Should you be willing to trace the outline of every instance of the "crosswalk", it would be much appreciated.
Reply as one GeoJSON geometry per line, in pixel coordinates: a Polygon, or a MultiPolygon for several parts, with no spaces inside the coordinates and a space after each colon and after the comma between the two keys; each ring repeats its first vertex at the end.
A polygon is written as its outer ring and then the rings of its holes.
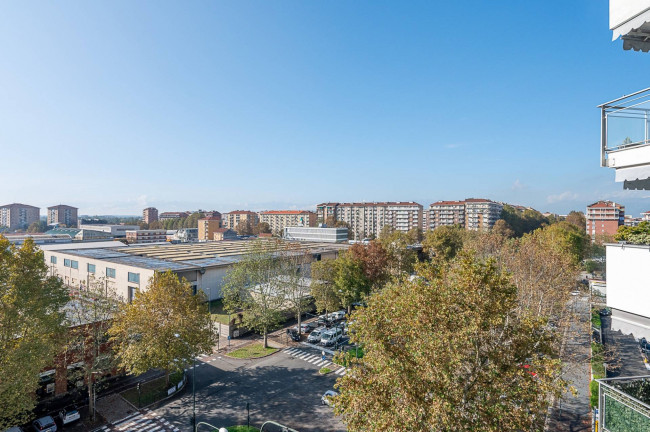
{"type": "Polygon", "coordinates": [[[114,423],[103,427],[96,432],[179,432],[179,429],[175,427],[170,423],[150,410],[145,409],[140,412],[138,412],[114,423]]]}
{"type": "Polygon", "coordinates": [[[341,376],[345,375],[347,372],[347,368],[346,368],[334,363],[327,359],[323,360],[321,356],[298,348],[290,348],[283,350],[283,352],[293,357],[303,360],[320,368],[327,367],[334,370],[334,374],[341,376]]]}

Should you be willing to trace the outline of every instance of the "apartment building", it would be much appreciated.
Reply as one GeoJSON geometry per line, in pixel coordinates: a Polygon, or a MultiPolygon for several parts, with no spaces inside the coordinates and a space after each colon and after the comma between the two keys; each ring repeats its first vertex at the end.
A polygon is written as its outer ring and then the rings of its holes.
{"type": "Polygon", "coordinates": [[[76,227],[78,220],[78,209],[75,207],[60,204],[60,205],[48,207],[47,210],[47,225],[59,225],[63,224],[69,227],[76,227]]]}
{"type": "Polygon", "coordinates": [[[212,240],[216,241],[233,240],[237,240],[238,238],[236,231],[226,228],[219,228],[214,230],[213,236],[212,240]]]}
{"type": "Polygon", "coordinates": [[[427,213],[425,230],[432,230],[440,226],[448,226],[459,225],[465,228],[465,201],[439,201],[429,205],[427,213]]]}
{"type": "Polygon", "coordinates": [[[152,207],[148,207],[143,210],[143,219],[144,223],[149,224],[159,219],[159,216],[157,208],[152,207]]]}
{"type": "Polygon", "coordinates": [[[605,234],[613,236],[617,233],[618,227],[624,224],[625,218],[625,207],[612,201],[602,200],[587,206],[585,215],[586,219],[586,233],[593,239],[598,235],[605,234]]]}
{"type": "Polygon", "coordinates": [[[187,218],[190,214],[187,212],[163,212],[159,214],[159,220],[163,221],[164,220],[178,219],[183,218],[187,218]]]}
{"type": "Polygon", "coordinates": [[[260,222],[268,223],[273,234],[277,235],[281,235],[285,227],[296,226],[316,226],[316,213],[310,211],[298,210],[275,210],[271,211],[259,212],[259,218],[260,222]]]}
{"type": "Polygon", "coordinates": [[[423,206],[415,202],[371,202],[369,203],[325,203],[317,205],[318,218],[326,219],[332,215],[337,220],[348,224],[356,239],[360,239],[372,237],[379,237],[382,228],[387,225],[401,231],[408,231],[414,228],[423,228],[423,206]]]}
{"type": "Polygon", "coordinates": [[[217,217],[209,216],[210,217],[205,217],[198,220],[198,241],[208,241],[213,239],[215,231],[222,227],[222,222],[221,218],[217,217]]]}
{"type": "Polygon", "coordinates": [[[482,231],[490,230],[498,219],[500,219],[503,207],[502,203],[496,202],[486,199],[469,198],[465,200],[465,228],[469,230],[482,231]]]}
{"type": "Polygon", "coordinates": [[[250,221],[251,226],[254,227],[258,225],[259,221],[259,215],[255,212],[244,210],[236,210],[223,214],[222,220],[223,222],[222,224],[224,228],[232,229],[235,230],[240,223],[250,221]]]}
{"type": "Polygon", "coordinates": [[[638,224],[644,220],[641,218],[636,218],[630,215],[625,215],[624,218],[624,224],[625,226],[634,227],[640,225],[638,224]]]}
{"type": "Polygon", "coordinates": [[[40,218],[40,208],[28,205],[17,203],[13,203],[1,206],[0,207],[0,227],[6,227],[10,230],[19,229],[25,229],[35,222],[39,222],[40,218]]]}
{"type": "Polygon", "coordinates": [[[167,231],[163,229],[156,229],[152,230],[130,230],[126,231],[126,239],[129,244],[156,243],[165,242],[167,239],[167,231]]]}

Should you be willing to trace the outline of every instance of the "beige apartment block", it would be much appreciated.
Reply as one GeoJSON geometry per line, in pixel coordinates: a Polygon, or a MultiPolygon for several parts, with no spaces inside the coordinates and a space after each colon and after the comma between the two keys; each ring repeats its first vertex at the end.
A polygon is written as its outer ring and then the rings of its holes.
{"type": "Polygon", "coordinates": [[[240,210],[236,210],[223,214],[223,227],[230,229],[235,230],[239,224],[243,222],[250,221],[251,226],[254,227],[258,225],[259,221],[259,217],[257,213],[252,211],[240,210]]]}
{"type": "Polygon", "coordinates": [[[60,205],[48,207],[47,210],[47,225],[59,225],[63,224],[69,227],[76,227],[78,219],[78,209],[75,207],[60,204],[60,205]]]}
{"type": "Polygon", "coordinates": [[[14,203],[0,206],[0,227],[6,227],[11,230],[18,229],[25,229],[35,222],[39,222],[40,218],[40,208],[33,206],[18,203],[14,203]]]}
{"type": "Polygon", "coordinates": [[[130,230],[126,231],[126,239],[129,244],[156,243],[163,242],[167,242],[167,231],[163,229],[157,229],[152,230],[130,230]]]}
{"type": "Polygon", "coordinates": [[[272,233],[276,235],[281,235],[285,227],[300,226],[316,226],[316,213],[308,211],[292,210],[277,210],[273,211],[266,211],[258,213],[260,222],[264,222],[269,224],[272,233]]]}
{"type": "Polygon", "coordinates": [[[434,203],[430,204],[427,214],[425,229],[428,230],[432,230],[440,226],[448,226],[459,225],[465,228],[465,201],[439,201],[434,203]]]}
{"type": "Polygon", "coordinates": [[[198,241],[208,241],[213,239],[215,231],[222,227],[222,222],[221,218],[210,216],[198,220],[198,241]]]}
{"type": "Polygon", "coordinates": [[[469,230],[484,231],[490,230],[501,216],[501,212],[504,204],[486,199],[469,198],[465,200],[465,228],[469,230]]]}

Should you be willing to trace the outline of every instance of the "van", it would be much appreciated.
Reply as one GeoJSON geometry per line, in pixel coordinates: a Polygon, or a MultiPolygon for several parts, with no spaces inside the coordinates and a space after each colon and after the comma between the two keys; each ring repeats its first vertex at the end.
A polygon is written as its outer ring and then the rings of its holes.
{"type": "Polygon", "coordinates": [[[342,337],[342,330],[339,328],[333,328],[328,330],[321,333],[321,339],[320,344],[324,346],[329,346],[334,345],[338,343],[342,337]]]}

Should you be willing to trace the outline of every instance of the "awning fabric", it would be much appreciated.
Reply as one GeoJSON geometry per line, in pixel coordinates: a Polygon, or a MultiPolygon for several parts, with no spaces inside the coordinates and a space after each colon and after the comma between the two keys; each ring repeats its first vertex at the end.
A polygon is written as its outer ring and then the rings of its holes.
{"type": "Polygon", "coordinates": [[[630,31],[638,29],[645,23],[650,21],[650,7],[643,12],[630,20],[613,29],[613,36],[612,40],[616,40],[616,39],[629,33],[630,31]]]}
{"type": "Polygon", "coordinates": [[[650,178],[650,166],[636,166],[638,167],[620,168],[616,169],[615,180],[617,182],[629,181],[640,180],[644,180],[650,178]]]}

